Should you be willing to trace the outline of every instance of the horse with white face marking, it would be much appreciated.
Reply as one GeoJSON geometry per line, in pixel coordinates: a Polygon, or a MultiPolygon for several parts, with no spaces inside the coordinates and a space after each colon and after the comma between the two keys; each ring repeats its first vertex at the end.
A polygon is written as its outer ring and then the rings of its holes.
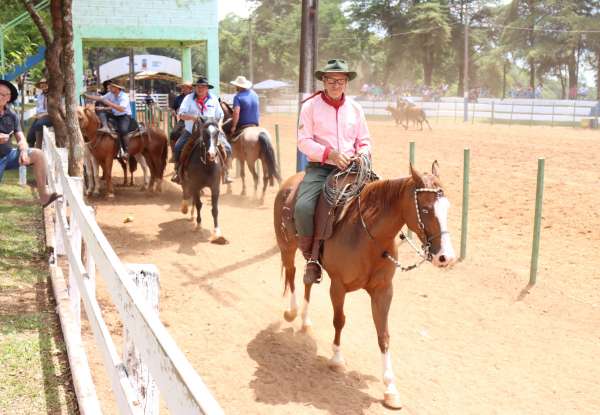
{"type": "MultiPolygon", "coordinates": [[[[345,213],[335,223],[331,237],[324,241],[321,261],[331,280],[330,295],[333,307],[335,335],[333,341],[333,356],[328,363],[333,370],[341,370],[346,366],[341,350],[341,332],[345,323],[343,308],[346,293],[364,288],[371,297],[371,307],[383,364],[384,404],[392,408],[400,408],[401,404],[394,376],[389,348],[388,315],[393,295],[392,279],[397,268],[401,268],[397,260],[396,238],[404,224],[415,233],[423,244],[422,256],[438,268],[444,268],[454,263],[455,257],[447,225],[449,204],[439,180],[438,165],[435,161],[432,166],[432,174],[420,174],[411,167],[411,177],[391,180],[380,180],[366,184],[358,196],[345,207],[345,213]]],[[[290,308],[284,314],[286,321],[293,321],[299,312],[295,292],[295,270],[294,261],[297,244],[294,223],[288,224],[290,215],[284,215],[284,206],[294,187],[299,185],[305,173],[298,173],[283,183],[276,197],[274,209],[274,219],[275,231],[285,273],[285,289],[291,293],[290,308]]],[[[305,285],[303,308],[301,314],[303,331],[311,326],[308,311],[312,284],[305,285]]]]}

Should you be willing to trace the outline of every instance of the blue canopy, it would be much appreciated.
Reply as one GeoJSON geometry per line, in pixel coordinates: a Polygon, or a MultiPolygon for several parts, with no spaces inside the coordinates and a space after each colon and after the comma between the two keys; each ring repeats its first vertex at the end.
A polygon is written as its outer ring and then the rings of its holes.
{"type": "Polygon", "coordinates": [[[286,82],[277,80],[265,80],[263,81],[253,85],[253,89],[259,90],[264,89],[275,89],[287,87],[292,86],[286,82]]]}

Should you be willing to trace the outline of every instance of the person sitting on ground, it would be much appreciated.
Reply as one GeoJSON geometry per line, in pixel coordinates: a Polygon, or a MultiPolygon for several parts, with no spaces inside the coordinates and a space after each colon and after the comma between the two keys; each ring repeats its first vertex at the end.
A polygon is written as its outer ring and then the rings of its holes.
{"type": "MultiPolygon", "coordinates": [[[[193,129],[194,122],[201,116],[213,118],[218,122],[220,127],[224,115],[219,102],[217,98],[209,93],[209,89],[214,88],[205,77],[200,77],[195,84],[195,91],[187,95],[183,100],[179,109],[179,118],[185,122],[185,129],[179,138],[174,148],[175,162],[175,171],[171,180],[176,183],[181,183],[180,160],[181,151],[191,136],[193,129]]],[[[231,146],[222,132],[219,136],[219,143],[225,150],[228,161],[231,157],[231,146]]],[[[228,175],[227,160],[223,164],[224,176],[224,182],[228,184],[232,182],[228,175]]]]}
{"type": "Polygon", "coordinates": [[[46,185],[47,167],[47,163],[44,153],[39,149],[33,149],[29,147],[20,126],[20,121],[17,113],[10,108],[9,104],[13,103],[18,98],[18,92],[15,86],[7,80],[0,80],[0,183],[5,170],[18,169],[20,165],[31,165],[33,169],[39,196],[39,200],[43,207],[46,207],[62,196],[56,193],[49,193],[46,185]],[[11,137],[14,135],[17,141],[17,148],[11,147],[11,137]]]}
{"type": "Polygon", "coordinates": [[[127,143],[125,143],[124,138],[130,131],[130,127],[132,120],[131,115],[132,113],[128,95],[124,92],[125,88],[114,81],[110,81],[108,88],[109,92],[101,96],[87,95],[86,97],[93,100],[103,102],[101,103],[111,108],[111,112],[99,111],[98,115],[102,123],[102,127],[98,129],[98,132],[112,133],[108,125],[109,120],[115,124],[122,150],[119,157],[123,158],[127,158],[127,143]]]}
{"type": "Polygon", "coordinates": [[[235,86],[237,91],[233,101],[233,109],[231,129],[231,137],[234,137],[240,134],[243,129],[252,126],[259,126],[259,99],[257,94],[251,89],[252,83],[243,76],[239,76],[234,80],[229,83],[235,86]]]}
{"type": "Polygon", "coordinates": [[[37,143],[37,148],[41,148],[41,141],[36,143],[38,134],[42,133],[43,126],[51,127],[52,125],[50,118],[48,114],[47,104],[48,84],[46,79],[42,77],[34,86],[42,91],[36,97],[36,112],[33,123],[30,127],[27,136],[27,142],[30,147],[35,147],[37,143]]]}
{"type": "Polygon", "coordinates": [[[371,155],[371,140],[363,109],[357,102],[344,95],[348,82],[356,77],[356,72],[349,70],[347,63],[340,59],[331,59],[323,69],[315,72],[315,77],[323,82],[324,90],[318,92],[304,101],[301,109],[298,136],[298,150],[307,156],[309,162],[305,170],[305,174],[298,191],[294,214],[294,219],[298,236],[298,246],[307,261],[304,276],[304,284],[320,283],[322,271],[317,258],[312,258],[314,227],[314,217],[315,209],[325,181],[331,172],[336,168],[342,170],[347,168],[353,158],[360,154],[371,155]]]}

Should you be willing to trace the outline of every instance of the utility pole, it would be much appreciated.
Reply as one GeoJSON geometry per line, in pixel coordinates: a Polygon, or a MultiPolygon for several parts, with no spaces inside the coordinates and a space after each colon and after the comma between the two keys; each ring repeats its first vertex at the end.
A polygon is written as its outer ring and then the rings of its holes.
{"type": "Polygon", "coordinates": [[[131,115],[133,119],[136,119],[136,106],[135,87],[135,83],[134,56],[134,52],[133,48],[129,48],[129,94],[130,104],[132,115],[131,115]]]}
{"type": "Polygon", "coordinates": [[[253,45],[252,24],[252,18],[250,13],[248,20],[248,29],[249,51],[249,78],[250,82],[254,83],[253,72],[253,65],[254,67],[253,60],[254,60],[253,55],[253,45]]]}
{"type": "Polygon", "coordinates": [[[464,122],[468,122],[468,113],[469,91],[469,74],[468,76],[469,68],[469,55],[468,51],[469,23],[468,7],[468,3],[465,3],[465,14],[464,45],[464,71],[463,75],[464,79],[463,81],[464,89],[464,122]]]}
{"type": "MultiPolygon", "coordinates": [[[[315,91],[316,87],[314,76],[316,69],[318,45],[317,32],[318,34],[318,0],[302,0],[301,40],[300,41],[300,60],[299,83],[298,106],[298,116],[299,118],[302,101],[315,91]]],[[[297,150],[297,160],[296,171],[303,171],[307,163],[306,157],[297,150]]]]}

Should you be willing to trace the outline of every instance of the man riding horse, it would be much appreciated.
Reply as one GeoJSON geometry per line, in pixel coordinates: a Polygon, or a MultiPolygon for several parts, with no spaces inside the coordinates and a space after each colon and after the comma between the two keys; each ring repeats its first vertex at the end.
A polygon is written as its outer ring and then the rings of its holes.
{"type": "Polygon", "coordinates": [[[131,131],[132,123],[132,113],[129,98],[125,92],[125,87],[113,81],[109,81],[108,86],[109,93],[99,96],[85,94],[87,98],[100,102],[111,109],[110,113],[103,111],[98,111],[98,115],[103,126],[97,132],[112,133],[108,125],[109,120],[115,125],[122,150],[118,157],[125,159],[127,158],[127,144],[123,138],[131,131]]]}
{"type": "MultiPolygon", "coordinates": [[[[176,183],[181,183],[181,168],[183,164],[180,161],[182,151],[192,134],[194,123],[200,116],[216,119],[220,127],[223,117],[223,112],[217,98],[209,93],[209,89],[214,88],[205,77],[200,77],[195,84],[195,91],[187,95],[183,100],[179,109],[179,118],[185,122],[185,129],[175,145],[174,151],[175,159],[175,171],[171,180],[176,183]]],[[[225,151],[227,159],[230,159],[232,152],[231,147],[222,131],[219,135],[219,144],[225,151]]],[[[231,183],[231,179],[229,179],[226,159],[223,164],[224,172],[223,182],[227,183],[231,183]]]]}
{"type": "Polygon", "coordinates": [[[231,128],[231,138],[239,135],[243,129],[253,126],[259,126],[259,99],[257,94],[251,89],[252,83],[243,76],[238,76],[234,81],[229,82],[236,87],[236,94],[233,101],[233,110],[231,128]]]}
{"type": "Polygon", "coordinates": [[[345,92],[348,82],[356,77],[356,72],[349,70],[346,61],[339,59],[331,59],[323,69],[315,72],[315,77],[323,82],[324,90],[318,92],[304,101],[301,110],[298,137],[298,149],[307,156],[309,161],[304,178],[299,188],[295,208],[294,219],[298,236],[298,245],[307,261],[304,276],[305,285],[321,281],[322,270],[317,258],[313,257],[314,214],[317,202],[322,191],[323,185],[330,173],[336,168],[343,169],[347,168],[353,158],[360,154],[371,155],[371,140],[363,109],[357,102],[345,96],[345,92]]]}

